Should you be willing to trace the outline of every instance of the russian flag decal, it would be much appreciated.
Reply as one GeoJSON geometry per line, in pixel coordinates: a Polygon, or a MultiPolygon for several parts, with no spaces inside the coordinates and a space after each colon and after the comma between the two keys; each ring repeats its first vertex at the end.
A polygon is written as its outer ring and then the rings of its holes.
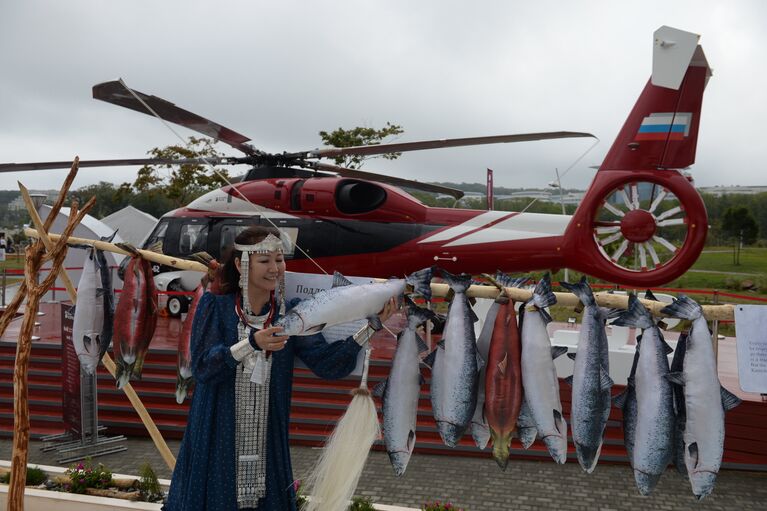
{"type": "Polygon", "coordinates": [[[689,135],[689,130],[693,113],[670,113],[653,113],[644,118],[636,135],[635,141],[644,141],[653,140],[657,141],[674,140],[682,140],[689,135]]]}

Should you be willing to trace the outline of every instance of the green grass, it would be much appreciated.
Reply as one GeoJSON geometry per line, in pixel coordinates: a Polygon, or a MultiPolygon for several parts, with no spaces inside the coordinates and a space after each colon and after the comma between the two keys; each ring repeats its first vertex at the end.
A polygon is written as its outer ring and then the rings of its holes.
{"type": "Polygon", "coordinates": [[[6,261],[0,261],[0,271],[3,269],[24,269],[24,258],[23,254],[6,254],[6,261]]]}
{"type": "MultiPolygon", "coordinates": [[[[6,261],[0,261],[0,273],[5,269],[12,270],[24,270],[24,258],[23,254],[6,254],[6,261]]],[[[23,280],[23,275],[8,275],[6,278],[6,285],[10,285],[23,280]]]]}
{"type": "Polygon", "coordinates": [[[751,273],[767,275],[767,248],[748,247],[741,249],[740,256],[740,265],[733,265],[733,251],[732,247],[706,247],[693,267],[693,269],[707,270],[725,272],[751,273]]]}
{"type": "Polygon", "coordinates": [[[741,250],[740,265],[734,265],[732,257],[732,247],[707,247],[693,266],[691,270],[703,270],[717,273],[702,273],[690,271],[665,287],[672,287],[726,290],[746,295],[767,296],[767,248],[748,247],[741,250]],[[753,284],[757,289],[744,290],[742,285],[748,281],[753,284]],[[742,273],[751,275],[740,275],[742,273]]]}

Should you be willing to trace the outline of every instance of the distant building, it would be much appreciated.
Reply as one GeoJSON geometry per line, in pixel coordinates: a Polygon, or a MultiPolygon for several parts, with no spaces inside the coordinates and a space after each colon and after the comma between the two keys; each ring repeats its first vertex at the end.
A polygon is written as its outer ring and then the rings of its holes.
{"type": "MultiPolygon", "coordinates": [[[[44,194],[46,197],[44,202],[54,202],[58,198],[59,190],[30,190],[30,194],[44,194]]],[[[8,210],[26,210],[26,206],[20,194],[19,196],[9,203],[8,204],[8,210]]]]}
{"type": "Polygon", "coordinates": [[[718,197],[725,195],[752,195],[762,193],[767,193],[767,186],[715,186],[711,187],[697,187],[699,193],[704,194],[702,193],[713,195],[718,197]]]}

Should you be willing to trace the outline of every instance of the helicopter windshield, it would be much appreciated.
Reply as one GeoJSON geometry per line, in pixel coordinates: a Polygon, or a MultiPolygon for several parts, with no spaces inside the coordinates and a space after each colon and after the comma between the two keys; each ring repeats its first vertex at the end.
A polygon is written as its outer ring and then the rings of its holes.
{"type": "Polygon", "coordinates": [[[169,223],[168,219],[162,219],[157,225],[153,231],[145,241],[143,244],[144,249],[153,251],[163,253],[163,246],[169,223]]]}

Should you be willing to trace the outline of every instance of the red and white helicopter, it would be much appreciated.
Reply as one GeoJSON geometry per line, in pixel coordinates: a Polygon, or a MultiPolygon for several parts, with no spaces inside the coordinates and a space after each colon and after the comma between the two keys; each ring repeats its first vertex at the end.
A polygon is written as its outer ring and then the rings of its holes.
{"type": "MultiPolygon", "coordinates": [[[[398,187],[403,186],[461,197],[462,192],[433,185],[339,167],[317,161],[342,155],[365,155],[459,146],[582,136],[589,134],[562,132],[388,144],[276,154],[267,154],[250,146],[246,137],[158,98],[127,89],[119,80],[94,86],[93,97],[158,117],[213,137],[242,151],[245,157],[213,159],[212,164],[244,163],[253,166],[240,182],[211,192],[162,217],[144,247],[161,245],[165,254],[182,257],[203,250],[217,257],[241,229],[253,223],[272,224],[286,231],[300,249],[291,254],[290,270],[303,272],[338,271],[347,274],[385,277],[405,274],[436,263],[452,272],[523,271],[568,268],[624,285],[655,286],[676,279],[691,267],[703,248],[708,228],[706,208],[684,169],[694,163],[703,92],[711,72],[696,35],[663,26],[655,32],[653,73],[573,216],[428,207],[398,187]]],[[[80,167],[168,163],[156,159],[83,161],[80,167]]],[[[68,162],[0,165],[0,172],[68,167],[68,162]]],[[[162,289],[188,288],[179,274],[168,274],[162,289]]]]}

